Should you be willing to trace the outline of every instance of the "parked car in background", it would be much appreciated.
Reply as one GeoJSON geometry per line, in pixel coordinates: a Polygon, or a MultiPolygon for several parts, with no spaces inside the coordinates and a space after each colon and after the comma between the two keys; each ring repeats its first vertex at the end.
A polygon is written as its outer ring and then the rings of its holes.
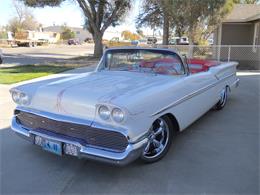
{"type": "Polygon", "coordinates": [[[137,40],[132,40],[131,43],[132,46],[137,46],[139,43],[139,41],[137,40]]]}
{"type": "Polygon", "coordinates": [[[157,42],[157,38],[155,37],[147,37],[147,44],[156,44],[157,42]]]}
{"type": "Polygon", "coordinates": [[[112,48],[105,51],[96,70],[92,72],[49,81],[49,83],[42,85],[32,83],[16,87],[10,90],[13,100],[17,104],[11,126],[13,131],[46,150],[59,155],[69,155],[87,158],[120,165],[124,165],[138,158],[149,163],[155,162],[165,156],[178,133],[183,130],[212,108],[220,110],[226,105],[228,98],[228,93],[232,92],[234,88],[238,86],[239,81],[236,75],[237,62],[219,62],[215,61],[191,59],[187,61],[183,60],[181,56],[172,50],[166,49],[157,49],[134,47],[126,47],[122,48],[112,48]]]}
{"type": "Polygon", "coordinates": [[[79,45],[80,44],[78,40],[74,39],[69,39],[68,41],[68,45],[79,45]]]}
{"type": "Polygon", "coordinates": [[[208,40],[207,38],[207,41],[209,45],[213,45],[214,43],[214,39],[213,38],[209,38],[208,40]]]}
{"type": "Polygon", "coordinates": [[[170,39],[169,42],[170,45],[189,45],[189,42],[188,37],[174,37],[170,39]]]}
{"type": "Polygon", "coordinates": [[[0,64],[4,63],[3,62],[3,54],[1,48],[0,50],[0,64]]]}
{"type": "Polygon", "coordinates": [[[84,42],[89,43],[94,43],[93,39],[91,38],[86,38],[84,41],[84,42]]]}

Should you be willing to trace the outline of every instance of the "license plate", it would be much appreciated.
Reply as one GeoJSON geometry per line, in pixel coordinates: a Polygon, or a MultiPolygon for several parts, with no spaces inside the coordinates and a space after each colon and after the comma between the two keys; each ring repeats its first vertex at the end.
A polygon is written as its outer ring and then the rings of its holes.
{"type": "Polygon", "coordinates": [[[54,153],[58,155],[62,155],[62,146],[61,142],[57,142],[46,139],[43,142],[42,147],[44,150],[54,153]]]}

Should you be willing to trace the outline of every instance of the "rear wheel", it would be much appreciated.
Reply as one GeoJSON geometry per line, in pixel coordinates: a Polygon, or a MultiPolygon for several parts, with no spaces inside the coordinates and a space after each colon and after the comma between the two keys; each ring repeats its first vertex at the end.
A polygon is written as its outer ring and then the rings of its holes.
{"type": "Polygon", "coordinates": [[[221,93],[219,102],[215,105],[215,110],[220,110],[224,108],[226,104],[228,96],[228,87],[225,87],[222,91],[221,93]]]}
{"type": "Polygon", "coordinates": [[[148,163],[152,163],[157,161],[164,157],[168,151],[171,144],[174,136],[175,136],[173,124],[168,116],[164,116],[162,117],[161,117],[156,120],[155,121],[150,129],[150,133],[148,137],[148,142],[143,151],[141,158],[144,162],[148,163]]]}

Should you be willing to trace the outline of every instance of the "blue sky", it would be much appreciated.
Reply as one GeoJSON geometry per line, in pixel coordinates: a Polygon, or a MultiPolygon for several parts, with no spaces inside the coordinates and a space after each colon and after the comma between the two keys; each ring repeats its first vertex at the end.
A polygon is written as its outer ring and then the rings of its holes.
{"type": "MultiPolygon", "coordinates": [[[[44,26],[49,26],[54,24],[57,25],[61,25],[65,23],[69,26],[75,27],[79,27],[83,24],[84,20],[83,14],[81,12],[77,4],[76,4],[71,1],[64,1],[66,2],[62,3],[60,7],[50,8],[52,7],[30,9],[37,20],[44,26]]],[[[120,26],[116,28],[111,28],[107,30],[112,30],[121,31],[125,29],[131,30],[134,31],[135,29],[135,19],[139,12],[140,2],[141,1],[137,0],[134,5],[131,11],[129,12],[120,26]]],[[[15,16],[15,9],[14,11],[12,0],[0,0],[0,26],[5,25],[6,25],[11,18],[15,16]]]]}

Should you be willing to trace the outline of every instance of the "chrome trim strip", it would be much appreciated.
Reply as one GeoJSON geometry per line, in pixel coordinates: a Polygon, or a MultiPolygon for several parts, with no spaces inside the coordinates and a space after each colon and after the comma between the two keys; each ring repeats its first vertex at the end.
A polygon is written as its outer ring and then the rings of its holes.
{"type": "Polygon", "coordinates": [[[59,115],[59,114],[52,113],[45,111],[38,110],[30,108],[28,108],[21,106],[17,106],[16,110],[21,110],[19,111],[27,112],[31,114],[34,114],[39,116],[48,118],[54,120],[62,122],[75,123],[81,125],[86,125],[91,126],[92,122],[92,121],[84,119],[77,118],[63,115],[59,115]]]}
{"type": "Polygon", "coordinates": [[[233,73],[229,75],[224,77],[225,78],[220,79],[213,83],[199,89],[181,98],[176,101],[165,107],[159,111],[155,113],[152,114],[151,117],[155,116],[164,112],[167,110],[180,104],[183,102],[188,100],[195,96],[196,96],[202,93],[215,86],[221,82],[237,74],[235,73],[233,73]]]}

